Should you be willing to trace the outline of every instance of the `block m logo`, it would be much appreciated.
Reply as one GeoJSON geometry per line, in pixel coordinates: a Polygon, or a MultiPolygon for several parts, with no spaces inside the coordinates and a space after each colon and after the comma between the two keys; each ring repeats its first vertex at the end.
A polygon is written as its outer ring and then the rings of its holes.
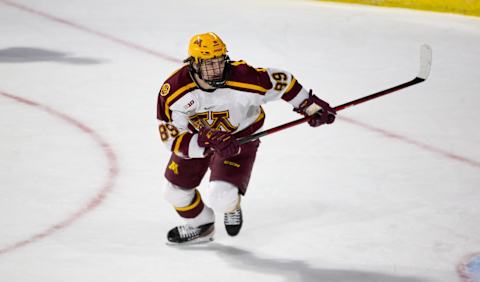
{"type": "Polygon", "coordinates": [[[191,122],[197,129],[206,126],[216,130],[220,130],[228,132],[232,132],[237,128],[230,123],[229,118],[229,111],[215,112],[206,112],[198,113],[190,117],[191,122]]]}

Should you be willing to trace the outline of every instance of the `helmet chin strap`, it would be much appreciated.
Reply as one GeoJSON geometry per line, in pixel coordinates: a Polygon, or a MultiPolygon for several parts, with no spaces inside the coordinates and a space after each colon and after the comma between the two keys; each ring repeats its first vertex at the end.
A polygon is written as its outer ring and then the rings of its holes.
{"type": "Polygon", "coordinates": [[[196,83],[202,90],[209,91],[213,91],[218,87],[215,87],[209,84],[204,80],[199,77],[197,73],[193,73],[192,76],[192,77],[196,83]]]}

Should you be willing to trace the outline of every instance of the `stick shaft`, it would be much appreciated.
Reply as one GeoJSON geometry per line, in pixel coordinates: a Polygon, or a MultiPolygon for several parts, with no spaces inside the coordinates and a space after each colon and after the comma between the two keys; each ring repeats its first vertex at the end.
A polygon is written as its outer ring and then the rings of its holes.
{"type": "MultiPolygon", "coordinates": [[[[419,83],[425,81],[425,78],[416,77],[410,81],[404,83],[369,95],[363,97],[343,104],[338,106],[334,108],[337,112],[356,105],[364,103],[382,96],[396,92],[400,90],[419,83]]],[[[259,139],[260,138],[286,129],[303,123],[309,120],[311,117],[304,117],[266,130],[243,138],[239,139],[239,143],[242,144],[259,139]]]]}

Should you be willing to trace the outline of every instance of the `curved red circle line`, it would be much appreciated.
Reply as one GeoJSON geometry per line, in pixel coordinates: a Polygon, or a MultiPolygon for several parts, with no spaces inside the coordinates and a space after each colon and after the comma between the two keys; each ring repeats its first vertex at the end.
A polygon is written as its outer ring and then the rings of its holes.
{"type": "Polygon", "coordinates": [[[91,137],[102,149],[106,156],[109,164],[109,172],[107,178],[100,191],[83,207],[63,220],[28,238],[17,242],[8,246],[0,248],[0,255],[10,252],[45,238],[60,230],[65,229],[86,214],[90,212],[101,204],[112,190],[115,184],[115,180],[119,172],[119,169],[116,155],[110,144],[104,140],[101,136],[92,129],[83,123],[67,115],[52,108],[34,101],[20,97],[0,91],[0,95],[25,105],[40,109],[62,120],[67,123],[72,125],[91,137]]]}

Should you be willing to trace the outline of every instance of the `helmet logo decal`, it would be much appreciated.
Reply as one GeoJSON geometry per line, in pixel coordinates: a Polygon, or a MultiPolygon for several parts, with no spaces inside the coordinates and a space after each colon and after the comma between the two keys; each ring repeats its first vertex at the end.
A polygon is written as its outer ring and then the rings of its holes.
{"type": "Polygon", "coordinates": [[[201,47],[202,39],[201,38],[197,38],[197,40],[193,43],[199,46],[200,47],[201,47]]]}
{"type": "Polygon", "coordinates": [[[169,83],[165,83],[162,87],[160,93],[161,96],[165,96],[169,94],[170,88],[171,88],[169,83]]]}

